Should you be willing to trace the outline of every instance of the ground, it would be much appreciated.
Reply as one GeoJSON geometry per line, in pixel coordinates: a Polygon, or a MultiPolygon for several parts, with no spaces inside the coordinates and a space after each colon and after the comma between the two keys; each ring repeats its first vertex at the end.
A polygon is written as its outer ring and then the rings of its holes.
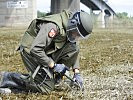
{"type": "MultiPolygon", "coordinates": [[[[89,38],[90,39],[82,40],[80,43],[80,63],[82,76],[84,77],[84,92],[81,94],[70,92],[67,93],[66,91],[62,92],[57,92],[53,91],[50,95],[44,95],[39,93],[33,94],[35,93],[21,94],[0,94],[0,100],[15,100],[13,99],[20,100],[79,100],[129,100],[133,100],[133,30],[131,29],[118,28],[120,29],[111,28],[113,29],[95,29],[89,38]]],[[[24,28],[0,28],[0,71],[5,71],[20,72],[25,73],[27,72],[21,60],[21,58],[18,51],[16,51],[20,40],[23,35],[23,34],[26,29],[24,28]]]]}

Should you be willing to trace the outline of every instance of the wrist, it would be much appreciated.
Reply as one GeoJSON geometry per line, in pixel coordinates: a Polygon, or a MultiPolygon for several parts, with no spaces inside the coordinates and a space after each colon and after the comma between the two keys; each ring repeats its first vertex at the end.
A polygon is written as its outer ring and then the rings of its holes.
{"type": "Polygon", "coordinates": [[[55,64],[54,62],[51,62],[49,65],[50,68],[54,68],[55,64]]]}

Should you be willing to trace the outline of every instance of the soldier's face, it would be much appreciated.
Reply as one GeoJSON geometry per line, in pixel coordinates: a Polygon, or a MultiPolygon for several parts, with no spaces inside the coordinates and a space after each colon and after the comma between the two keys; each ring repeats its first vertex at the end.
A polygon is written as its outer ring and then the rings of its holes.
{"type": "Polygon", "coordinates": [[[76,28],[73,28],[69,30],[67,30],[67,37],[70,42],[74,42],[78,41],[81,37],[79,33],[77,26],[76,28]]]}
{"type": "Polygon", "coordinates": [[[68,22],[67,28],[66,33],[67,31],[67,37],[70,42],[75,42],[79,40],[81,37],[82,39],[82,36],[78,28],[77,24],[78,22],[74,19],[69,19],[68,22]]]}

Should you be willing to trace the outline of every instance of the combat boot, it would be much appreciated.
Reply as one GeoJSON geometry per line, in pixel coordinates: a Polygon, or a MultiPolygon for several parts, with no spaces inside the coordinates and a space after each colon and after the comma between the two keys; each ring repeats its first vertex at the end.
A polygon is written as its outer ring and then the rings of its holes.
{"type": "Polygon", "coordinates": [[[11,93],[11,89],[7,88],[1,88],[3,80],[4,74],[6,72],[0,72],[0,94],[6,94],[11,93]]]}
{"type": "Polygon", "coordinates": [[[7,94],[11,93],[11,89],[7,88],[0,88],[0,94],[7,94]]]}

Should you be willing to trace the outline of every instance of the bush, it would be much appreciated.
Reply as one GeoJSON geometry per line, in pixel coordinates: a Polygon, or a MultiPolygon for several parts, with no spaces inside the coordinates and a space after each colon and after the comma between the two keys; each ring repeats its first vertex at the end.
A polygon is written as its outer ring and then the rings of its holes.
{"type": "Polygon", "coordinates": [[[38,18],[46,16],[47,13],[43,12],[37,11],[37,16],[38,18]]]}

